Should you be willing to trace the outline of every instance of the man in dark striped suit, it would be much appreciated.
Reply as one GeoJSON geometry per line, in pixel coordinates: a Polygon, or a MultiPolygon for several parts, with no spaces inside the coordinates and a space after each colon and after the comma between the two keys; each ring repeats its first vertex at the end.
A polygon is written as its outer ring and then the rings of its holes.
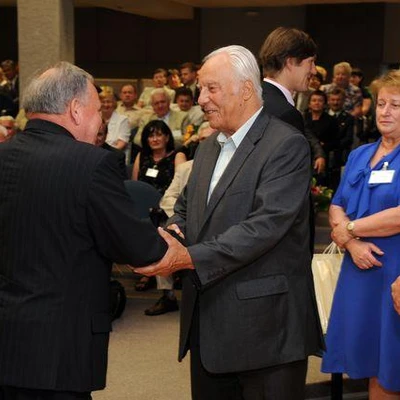
{"type": "Polygon", "coordinates": [[[112,261],[142,265],[162,258],[167,246],[150,222],[139,220],[134,215],[134,204],[125,191],[117,157],[113,153],[93,146],[101,122],[99,98],[91,76],[84,71],[68,63],[62,62],[34,78],[25,91],[23,106],[30,120],[25,130],[0,146],[0,400],[54,400],[91,399],[90,391],[105,388],[108,341],[111,324],[109,298],[110,273],[112,261]]]}

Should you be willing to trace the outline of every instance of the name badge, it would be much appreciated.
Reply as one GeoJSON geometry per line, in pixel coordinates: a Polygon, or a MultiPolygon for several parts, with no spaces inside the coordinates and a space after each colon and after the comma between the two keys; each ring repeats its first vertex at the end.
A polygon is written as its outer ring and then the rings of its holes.
{"type": "Polygon", "coordinates": [[[395,171],[396,170],[380,170],[376,171],[372,171],[368,182],[370,184],[375,184],[392,183],[395,171]]]}
{"type": "Polygon", "coordinates": [[[157,169],[152,168],[148,168],[145,175],[152,178],[156,178],[159,172],[157,169]]]}

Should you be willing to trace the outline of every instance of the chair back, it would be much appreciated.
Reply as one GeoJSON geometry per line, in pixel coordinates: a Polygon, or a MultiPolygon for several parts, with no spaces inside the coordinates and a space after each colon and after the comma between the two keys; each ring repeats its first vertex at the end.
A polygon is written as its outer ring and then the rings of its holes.
{"type": "Polygon", "coordinates": [[[134,202],[136,211],[139,218],[149,218],[149,213],[151,208],[155,208],[159,206],[159,203],[162,196],[155,188],[146,182],[130,180],[125,180],[124,182],[126,190],[134,202]]]}

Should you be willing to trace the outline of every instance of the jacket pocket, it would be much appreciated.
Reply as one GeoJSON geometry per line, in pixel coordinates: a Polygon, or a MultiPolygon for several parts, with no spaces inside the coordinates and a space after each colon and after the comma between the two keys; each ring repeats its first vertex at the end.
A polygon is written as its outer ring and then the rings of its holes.
{"type": "Polygon", "coordinates": [[[249,299],[273,295],[280,294],[288,292],[288,282],[286,276],[282,274],[276,275],[267,276],[259,278],[252,280],[241,282],[236,285],[236,289],[237,295],[239,299],[249,299]]]}

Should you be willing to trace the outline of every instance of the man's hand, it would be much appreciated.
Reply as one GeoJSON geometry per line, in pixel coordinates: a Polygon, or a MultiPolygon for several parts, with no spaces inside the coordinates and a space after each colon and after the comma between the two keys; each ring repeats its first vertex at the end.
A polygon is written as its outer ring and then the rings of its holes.
{"type": "Polygon", "coordinates": [[[326,166],[325,158],[321,157],[319,157],[315,159],[314,164],[314,170],[319,174],[323,173],[325,170],[325,164],[326,166]]]}
{"type": "MultiPolygon", "coordinates": [[[[135,268],[137,267],[132,267],[135,272],[147,276],[152,276],[157,275],[164,276],[168,276],[177,271],[183,269],[194,269],[193,263],[187,248],[184,246],[176,239],[162,228],[158,228],[158,232],[168,244],[168,250],[162,259],[145,267],[135,268]]],[[[176,233],[180,234],[180,231],[176,233]]]]}
{"type": "Polygon", "coordinates": [[[394,303],[394,307],[397,313],[400,315],[400,275],[394,282],[391,286],[393,302],[394,303]]]}

